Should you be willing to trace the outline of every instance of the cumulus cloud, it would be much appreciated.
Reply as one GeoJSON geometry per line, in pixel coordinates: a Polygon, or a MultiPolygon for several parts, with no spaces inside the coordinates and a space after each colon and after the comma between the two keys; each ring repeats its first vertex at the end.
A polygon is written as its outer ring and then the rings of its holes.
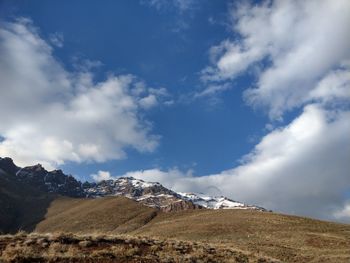
{"type": "Polygon", "coordinates": [[[203,91],[195,93],[195,97],[215,96],[215,94],[231,87],[234,79],[241,74],[254,73],[252,87],[245,91],[244,97],[251,106],[266,109],[273,123],[267,124],[268,132],[237,167],[215,174],[197,177],[177,170],[152,170],[133,172],[137,177],[161,182],[165,185],[177,191],[193,191],[220,194],[249,203],[260,205],[273,210],[293,214],[350,222],[348,195],[350,188],[349,165],[350,149],[350,113],[349,109],[350,91],[350,40],[347,26],[350,22],[349,9],[349,1],[311,0],[313,1],[266,1],[257,5],[239,2],[232,10],[232,28],[240,37],[233,40],[225,40],[210,50],[211,65],[203,70],[201,77],[206,86],[203,91]],[[273,120],[281,120],[285,112],[295,109],[302,111],[289,123],[284,125],[273,120]]]}
{"type": "Polygon", "coordinates": [[[208,83],[222,83],[233,79],[253,67],[259,67],[256,85],[245,92],[246,102],[254,106],[266,106],[272,119],[282,118],[283,112],[303,105],[305,97],[315,88],[317,82],[327,74],[330,70],[334,70],[350,58],[350,40],[348,32],[350,2],[346,0],[329,0],[291,1],[265,1],[260,5],[241,4],[234,7],[231,14],[233,31],[241,37],[238,41],[226,40],[210,50],[212,65],[202,70],[202,80],[208,83]]]}
{"type": "Polygon", "coordinates": [[[92,177],[94,181],[99,182],[105,180],[109,180],[113,179],[113,178],[110,173],[111,172],[105,171],[98,171],[98,173],[96,174],[92,174],[91,177],[92,177]]]}
{"type": "Polygon", "coordinates": [[[188,173],[183,173],[183,172],[176,168],[170,169],[166,171],[163,171],[157,168],[152,169],[135,171],[132,171],[128,172],[121,176],[130,177],[132,177],[140,179],[147,181],[155,182],[159,182],[163,183],[166,187],[175,188],[176,180],[180,180],[184,177],[192,177],[192,175],[191,171],[186,172],[188,173]]]}
{"type": "Polygon", "coordinates": [[[335,218],[337,218],[339,220],[350,222],[350,201],[349,201],[345,203],[344,207],[340,209],[334,213],[335,218]]]}
{"type": "Polygon", "coordinates": [[[126,158],[125,148],[133,148],[141,152],[151,152],[158,146],[158,136],[152,135],[150,123],[142,117],[142,110],[156,105],[155,100],[161,100],[154,90],[150,93],[148,88],[133,75],[111,75],[106,79],[98,83],[93,83],[93,73],[86,67],[83,71],[69,72],[56,60],[52,53],[53,49],[40,35],[28,19],[20,19],[12,23],[3,23],[0,29],[0,88],[1,92],[0,101],[0,134],[2,139],[0,143],[0,156],[12,156],[19,165],[27,165],[39,162],[50,168],[60,165],[67,161],[81,162],[88,161],[101,162],[112,159],[126,158]],[[140,86],[144,86],[142,92],[137,92],[140,86]]]}
{"type": "Polygon", "coordinates": [[[319,101],[325,104],[336,101],[338,102],[344,101],[348,101],[350,98],[350,89],[349,91],[350,83],[350,69],[349,64],[339,69],[334,70],[329,73],[322,79],[318,83],[315,88],[310,91],[308,95],[305,99],[305,101],[312,101],[314,100],[319,101]]]}
{"type": "Polygon", "coordinates": [[[259,205],[276,211],[333,220],[350,221],[346,213],[347,209],[344,193],[350,189],[350,178],[348,174],[350,167],[348,159],[350,155],[350,111],[342,111],[336,112],[324,110],[319,104],[313,104],[305,107],[302,114],[288,125],[274,130],[262,138],[250,154],[244,157],[241,165],[233,169],[210,175],[198,177],[192,176],[191,172],[183,173],[176,169],[165,171],[156,169],[141,171],[130,172],[126,175],[150,181],[158,181],[177,191],[187,191],[203,192],[218,195],[224,195],[245,202],[259,205]]]}

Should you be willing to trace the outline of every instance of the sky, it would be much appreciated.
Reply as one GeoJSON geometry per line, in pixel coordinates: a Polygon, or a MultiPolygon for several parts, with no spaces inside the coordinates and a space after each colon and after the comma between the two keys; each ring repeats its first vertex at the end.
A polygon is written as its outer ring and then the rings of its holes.
{"type": "Polygon", "coordinates": [[[350,2],[346,0],[272,1],[149,0],[115,1],[76,0],[48,1],[0,0],[0,156],[10,156],[20,167],[40,163],[48,169],[60,169],[82,181],[90,181],[129,176],[151,181],[157,181],[176,191],[201,192],[216,195],[222,195],[279,212],[350,223],[350,35],[347,28],[350,23],[350,2]]]}

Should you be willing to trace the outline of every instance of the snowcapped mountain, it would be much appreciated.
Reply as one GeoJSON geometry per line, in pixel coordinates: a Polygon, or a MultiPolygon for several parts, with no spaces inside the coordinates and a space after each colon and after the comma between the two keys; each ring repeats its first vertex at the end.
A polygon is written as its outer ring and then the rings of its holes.
{"type": "Polygon", "coordinates": [[[249,205],[229,199],[225,197],[218,197],[195,193],[178,193],[167,188],[157,182],[146,182],[142,180],[131,177],[122,177],[111,180],[106,180],[95,183],[85,182],[83,183],[75,179],[73,176],[64,174],[61,170],[47,171],[39,164],[22,168],[16,166],[10,158],[0,158],[0,177],[1,171],[7,174],[12,175],[13,179],[29,185],[45,192],[50,193],[73,197],[88,198],[95,198],[107,196],[123,196],[132,199],[145,205],[159,209],[166,212],[193,209],[251,209],[263,211],[266,209],[260,207],[249,205]]]}
{"type": "Polygon", "coordinates": [[[83,188],[88,197],[118,196],[123,196],[142,203],[145,205],[165,211],[173,211],[203,208],[200,206],[195,204],[189,200],[183,198],[178,194],[166,188],[159,183],[155,182],[148,182],[130,177],[121,177],[114,180],[107,180],[91,184],[87,187],[83,188]]]}
{"type": "Polygon", "coordinates": [[[257,206],[247,205],[243,203],[231,200],[225,197],[220,197],[210,196],[198,193],[191,193],[175,192],[166,188],[158,182],[146,182],[142,180],[131,177],[120,177],[120,178],[113,180],[102,181],[93,185],[85,190],[88,196],[93,197],[112,195],[119,196],[124,196],[133,199],[146,205],[160,209],[164,211],[169,211],[201,208],[212,209],[251,209],[264,211],[265,209],[257,206]]]}
{"type": "Polygon", "coordinates": [[[249,205],[236,201],[230,199],[226,197],[220,196],[221,197],[215,196],[211,196],[205,195],[201,193],[187,193],[179,192],[177,193],[183,197],[181,198],[183,198],[192,202],[197,205],[201,206],[208,209],[249,209],[265,211],[265,209],[261,207],[249,205]]]}

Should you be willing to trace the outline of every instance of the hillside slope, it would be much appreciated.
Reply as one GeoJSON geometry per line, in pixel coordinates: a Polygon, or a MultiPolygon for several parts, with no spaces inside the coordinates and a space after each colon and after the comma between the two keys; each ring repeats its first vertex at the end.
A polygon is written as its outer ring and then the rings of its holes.
{"type": "Polygon", "coordinates": [[[84,199],[62,198],[52,201],[45,219],[37,225],[35,231],[42,232],[70,232],[82,234],[101,233],[115,234],[124,233],[136,236],[145,236],[155,238],[185,240],[193,242],[204,242],[209,244],[226,246],[259,255],[278,259],[284,262],[350,262],[350,225],[334,223],[299,217],[252,210],[191,210],[165,213],[142,205],[132,200],[122,197],[106,197],[94,199],[84,199]]]}
{"type": "Polygon", "coordinates": [[[350,262],[350,225],[334,223],[299,217],[266,212],[260,212],[252,210],[196,210],[192,211],[184,211],[169,214],[161,213],[147,225],[133,232],[133,234],[151,236],[159,238],[174,238],[184,240],[206,242],[216,244],[231,244],[233,247],[275,258],[287,262],[350,262]]]}
{"type": "Polygon", "coordinates": [[[66,232],[92,234],[93,233],[124,233],[132,231],[144,225],[154,218],[157,214],[157,210],[143,205],[127,198],[121,197],[87,198],[82,199],[65,197],[61,197],[54,200],[50,205],[44,220],[39,223],[34,230],[37,232],[66,232]]]}

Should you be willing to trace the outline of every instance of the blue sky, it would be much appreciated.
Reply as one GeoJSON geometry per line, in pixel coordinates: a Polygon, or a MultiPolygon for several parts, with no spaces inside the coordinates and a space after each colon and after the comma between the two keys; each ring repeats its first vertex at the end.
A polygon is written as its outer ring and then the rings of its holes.
{"type": "Polygon", "coordinates": [[[102,65],[94,70],[95,81],[104,80],[109,72],[132,73],[153,87],[165,87],[177,102],[173,106],[156,108],[148,112],[146,118],[151,121],[156,134],[162,136],[159,147],[153,153],[143,154],[129,149],[127,159],[99,164],[77,165],[71,162],[63,166],[64,170],[82,178],[98,170],[108,169],[115,174],[122,174],[130,170],[158,167],[168,168],[177,167],[184,169],[193,168],[196,174],[211,174],[231,167],[254,146],[253,141],[263,133],[266,116],[248,107],[242,99],[242,88],[251,85],[251,77],[246,75],[231,85],[236,87],[219,96],[220,101],[213,104],[206,98],[198,100],[186,100],[194,90],[200,89],[203,85],[199,80],[199,73],[208,63],[208,49],[228,36],[225,24],[229,2],[223,1],[207,1],[193,6],[193,10],[185,10],[181,15],[178,9],[165,7],[160,10],[137,1],[107,1],[102,5],[98,5],[93,1],[77,1],[72,4],[56,2],[38,1],[34,3],[27,1],[4,2],[2,8],[2,18],[13,19],[18,16],[30,18],[39,29],[42,37],[48,39],[55,33],[62,35],[64,39],[63,47],[54,49],[54,56],[67,68],[72,68],[72,59],[99,61],[102,65]],[[217,20],[217,24],[211,24],[209,18],[217,20]],[[182,22],[189,24],[184,27],[178,24],[182,22]]]}
{"type": "Polygon", "coordinates": [[[1,54],[0,63],[2,102],[0,121],[7,124],[0,127],[0,155],[10,155],[20,166],[41,162],[49,169],[60,168],[82,180],[92,180],[92,174],[107,178],[115,176],[130,175],[147,180],[156,180],[175,190],[207,192],[214,187],[214,192],[279,211],[335,220],[350,220],[350,202],[348,196],[350,185],[348,157],[350,153],[349,102],[350,37],[345,26],[350,20],[347,1],[282,1],[200,1],[196,0],[104,1],[0,1],[1,54]],[[326,15],[333,18],[326,22],[321,18],[326,15]],[[325,34],[333,39],[332,43],[324,39],[325,34]]]}

